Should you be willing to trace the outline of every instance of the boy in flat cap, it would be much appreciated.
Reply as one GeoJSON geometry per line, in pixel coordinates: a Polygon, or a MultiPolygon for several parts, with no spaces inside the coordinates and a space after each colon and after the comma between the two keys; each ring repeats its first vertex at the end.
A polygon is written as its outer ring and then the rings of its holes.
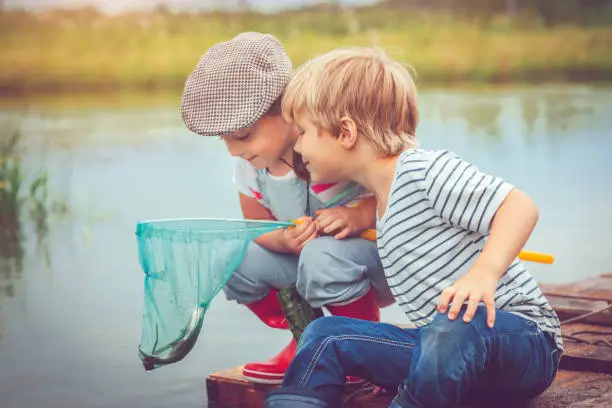
{"type": "MultiPolygon", "coordinates": [[[[361,186],[352,182],[311,184],[297,177],[293,167],[293,149],[299,135],[294,123],[287,122],[281,117],[280,101],[292,71],[291,61],[282,45],[273,35],[245,32],[228,41],[216,44],[207,51],[187,79],[181,103],[183,119],[188,129],[199,135],[221,137],[235,161],[233,180],[238,190],[242,214],[247,219],[287,220],[301,218],[303,222],[294,229],[278,230],[259,237],[249,247],[241,264],[234,272],[224,290],[227,298],[245,305],[270,328],[289,329],[277,299],[277,291],[295,284],[300,294],[315,308],[324,307],[332,314],[371,321],[380,321],[379,308],[392,304],[393,300],[385,280],[375,243],[359,238],[359,234],[375,225],[375,199],[361,186]]],[[[296,345],[293,339],[278,355],[268,360],[244,365],[243,375],[253,381],[264,383],[281,383],[286,370],[295,354],[296,345]]]]}

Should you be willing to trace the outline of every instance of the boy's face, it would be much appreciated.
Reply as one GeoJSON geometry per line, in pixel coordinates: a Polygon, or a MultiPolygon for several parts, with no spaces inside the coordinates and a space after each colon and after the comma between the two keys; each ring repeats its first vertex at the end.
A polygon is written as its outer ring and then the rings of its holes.
{"type": "Polygon", "coordinates": [[[299,114],[295,121],[298,129],[298,139],[294,147],[294,151],[301,154],[303,162],[310,174],[312,183],[326,183],[342,181],[348,178],[344,173],[345,169],[343,165],[346,152],[341,146],[338,139],[325,130],[320,130],[306,114],[299,114]]]}
{"type": "Polygon", "coordinates": [[[262,169],[275,165],[279,160],[292,146],[295,141],[296,133],[294,125],[285,122],[280,115],[265,115],[256,122],[249,128],[242,129],[231,134],[221,136],[225,143],[227,148],[231,155],[240,157],[250,162],[255,168],[262,169]]]}

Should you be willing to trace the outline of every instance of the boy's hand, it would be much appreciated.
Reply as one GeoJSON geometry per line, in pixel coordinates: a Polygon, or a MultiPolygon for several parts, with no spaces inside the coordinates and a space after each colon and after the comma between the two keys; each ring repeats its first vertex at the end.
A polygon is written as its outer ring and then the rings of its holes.
{"type": "Polygon", "coordinates": [[[313,239],[318,238],[317,225],[312,217],[302,217],[298,226],[294,228],[288,228],[283,231],[283,243],[289,251],[295,254],[299,254],[305,245],[313,239]]]}
{"type": "Polygon", "coordinates": [[[361,219],[360,221],[361,212],[353,208],[343,207],[336,207],[317,211],[317,218],[316,220],[317,230],[320,234],[333,235],[337,239],[343,239],[350,236],[355,235],[360,232],[361,226],[361,219]]]}
{"type": "Polygon", "coordinates": [[[464,322],[469,323],[472,319],[480,302],[484,303],[487,313],[487,323],[490,328],[493,327],[495,319],[495,304],[494,299],[497,282],[495,275],[486,269],[472,269],[451,286],[443,290],[440,298],[440,302],[437,309],[442,314],[446,313],[449,303],[453,302],[447,317],[453,321],[458,315],[465,301],[468,300],[467,309],[463,316],[464,322]]]}

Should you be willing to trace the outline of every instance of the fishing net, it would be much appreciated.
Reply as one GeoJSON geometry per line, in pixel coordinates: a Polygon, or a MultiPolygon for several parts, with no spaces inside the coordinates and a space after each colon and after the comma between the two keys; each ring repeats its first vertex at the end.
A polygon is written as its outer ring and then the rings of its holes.
{"type": "Polygon", "coordinates": [[[144,304],[141,343],[139,347],[139,355],[146,371],[179,361],[191,351],[200,332],[204,316],[211,302],[223,287],[242,260],[250,241],[262,234],[295,224],[283,222],[209,219],[175,219],[138,222],[136,230],[139,260],[145,275],[144,284],[144,304]]]}

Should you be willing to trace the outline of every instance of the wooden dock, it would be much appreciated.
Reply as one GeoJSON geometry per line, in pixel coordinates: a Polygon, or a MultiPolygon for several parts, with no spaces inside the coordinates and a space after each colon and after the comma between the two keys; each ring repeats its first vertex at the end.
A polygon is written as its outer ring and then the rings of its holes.
{"type": "MultiPolygon", "coordinates": [[[[600,311],[612,305],[612,272],[570,284],[558,285],[541,285],[545,294],[557,312],[562,322],[562,331],[564,336],[565,352],[561,360],[559,373],[552,386],[542,395],[528,403],[528,408],[577,407],[612,407],[612,308],[600,311]]],[[[229,370],[215,373],[207,378],[207,396],[210,408],[261,408],[266,392],[275,386],[256,384],[244,379],[241,374],[241,366],[229,370]]],[[[367,388],[347,387],[344,408],[380,408],[387,407],[394,395],[374,394],[367,388]]],[[[500,401],[496,401],[495,407],[504,407],[500,401]]]]}

